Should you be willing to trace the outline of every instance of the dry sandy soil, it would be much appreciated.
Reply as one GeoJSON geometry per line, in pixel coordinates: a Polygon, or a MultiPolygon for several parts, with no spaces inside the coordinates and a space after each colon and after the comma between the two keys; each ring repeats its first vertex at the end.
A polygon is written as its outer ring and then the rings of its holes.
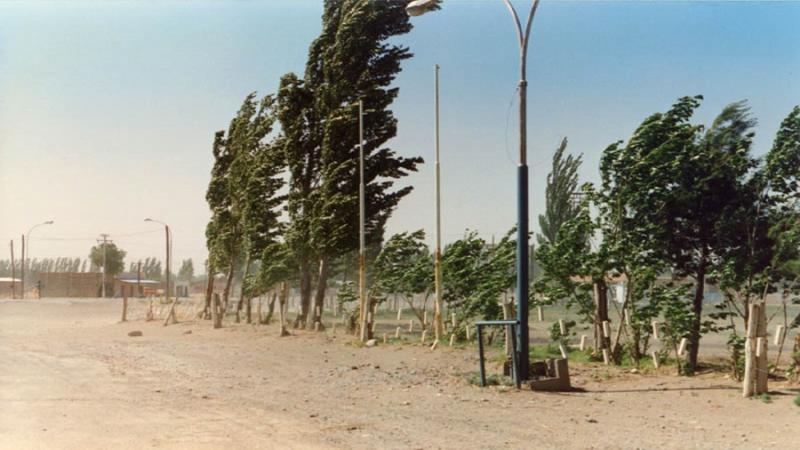
{"type": "Polygon", "coordinates": [[[158,322],[118,322],[120,300],[72,300],[0,301],[0,447],[7,449],[48,448],[92,449],[96,448],[610,448],[800,448],[800,408],[791,404],[799,389],[773,382],[772,403],[741,399],[739,385],[714,373],[686,379],[657,373],[629,374],[591,365],[572,367],[573,383],[586,392],[538,393],[497,387],[481,388],[466,383],[464,373],[476,370],[475,350],[442,348],[433,352],[419,345],[394,345],[360,349],[347,336],[295,331],[291,337],[278,338],[276,326],[229,325],[214,331],[208,322],[185,321],[165,328],[158,322]],[[143,337],[128,337],[131,330],[142,330],[143,337]]]}

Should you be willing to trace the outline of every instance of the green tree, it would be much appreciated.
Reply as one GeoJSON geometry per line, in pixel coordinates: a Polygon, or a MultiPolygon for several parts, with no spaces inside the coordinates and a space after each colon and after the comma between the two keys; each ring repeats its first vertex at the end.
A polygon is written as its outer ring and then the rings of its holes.
{"type": "Polygon", "coordinates": [[[750,117],[745,104],[740,102],[727,106],[708,129],[689,123],[702,98],[697,96],[681,98],[669,111],[652,115],[643,122],[625,147],[618,144],[606,151],[617,155],[618,173],[625,181],[624,193],[629,207],[625,216],[633,223],[637,223],[646,240],[662,244],[650,248],[671,267],[677,276],[689,276],[694,279],[693,310],[693,323],[689,337],[689,355],[686,369],[690,373],[696,369],[701,333],[709,323],[703,321],[702,314],[706,277],[718,268],[722,255],[736,238],[732,233],[739,218],[735,213],[749,197],[743,194],[748,175],[754,167],[754,161],[749,154],[755,121],[750,117]]]}
{"type": "Polygon", "coordinates": [[[186,259],[182,261],[178,274],[178,279],[184,281],[191,282],[194,277],[194,270],[193,263],[192,259],[186,259]]]}
{"type": "Polygon", "coordinates": [[[431,253],[424,241],[426,235],[422,229],[411,233],[405,232],[393,235],[385,243],[372,266],[373,284],[372,292],[385,295],[392,294],[400,296],[411,309],[422,324],[424,320],[424,311],[429,296],[433,288],[433,261],[431,253]],[[419,294],[423,294],[423,309],[417,309],[414,305],[414,297],[419,294]]]}
{"type": "Polygon", "coordinates": [[[222,131],[216,132],[213,144],[214,164],[206,196],[212,215],[206,230],[207,245],[209,252],[209,265],[211,275],[220,270],[226,270],[227,280],[223,295],[223,303],[227,309],[230,292],[237,266],[242,259],[249,260],[246,248],[248,233],[243,219],[248,191],[247,186],[254,156],[262,150],[264,138],[271,132],[273,122],[272,97],[268,96],[260,101],[256,101],[256,93],[251,93],[245,99],[241,107],[231,122],[227,132],[222,131]]]}
{"type": "Polygon", "coordinates": [[[389,108],[399,90],[390,86],[399,70],[401,61],[412,56],[407,48],[387,42],[392,38],[410,32],[411,25],[405,12],[406,1],[367,2],[357,0],[325,1],[321,34],[311,45],[304,79],[291,74],[283,77],[278,96],[281,125],[286,138],[287,162],[291,176],[288,196],[290,223],[287,241],[296,253],[300,271],[301,311],[295,322],[296,326],[304,326],[310,309],[313,279],[317,282],[314,304],[320,312],[331,269],[331,259],[358,247],[358,117],[356,103],[361,99],[365,106],[364,135],[367,229],[368,241],[373,244],[381,241],[385,223],[401,199],[411,191],[410,186],[394,190],[394,180],[405,176],[421,162],[421,158],[402,158],[384,144],[396,134],[396,120],[389,108]]]}
{"type": "Polygon", "coordinates": [[[578,214],[580,207],[579,203],[573,200],[578,188],[578,170],[582,162],[582,155],[575,157],[571,155],[563,156],[567,146],[567,138],[564,137],[553,156],[551,172],[548,174],[546,187],[545,214],[539,215],[539,223],[541,234],[537,235],[537,239],[540,244],[547,242],[554,243],[561,225],[578,214]]]}
{"type": "Polygon", "coordinates": [[[512,228],[497,245],[489,244],[474,232],[468,232],[465,237],[446,246],[442,255],[443,297],[448,306],[456,315],[456,328],[461,328],[474,318],[495,319],[502,319],[502,308],[499,302],[501,298],[513,286],[515,279],[515,254],[516,242],[513,238],[515,232],[512,228]]]}
{"type": "Polygon", "coordinates": [[[126,255],[125,251],[117,247],[117,245],[113,243],[109,243],[103,244],[101,243],[92,247],[89,255],[89,259],[93,267],[102,268],[104,259],[104,246],[105,248],[105,254],[106,274],[110,276],[118,275],[120,273],[124,270],[124,259],[126,255]]]}

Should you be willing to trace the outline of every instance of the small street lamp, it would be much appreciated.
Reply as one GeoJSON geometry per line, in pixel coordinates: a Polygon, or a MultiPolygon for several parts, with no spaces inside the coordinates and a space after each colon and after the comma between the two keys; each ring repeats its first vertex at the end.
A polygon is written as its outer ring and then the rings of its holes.
{"type": "Polygon", "coordinates": [[[44,222],[37,224],[31,227],[23,238],[22,246],[21,265],[21,283],[22,289],[21,298],[24,299],[25,297],[25,266],[26,258],[30,258],[30,236],[33,230],[41,226],[47,225],[51,225],[55,222],[53,220],[49,220],[44,222]],[[27,252],[26,249],[26,241],[27,243],[27,252]]]}

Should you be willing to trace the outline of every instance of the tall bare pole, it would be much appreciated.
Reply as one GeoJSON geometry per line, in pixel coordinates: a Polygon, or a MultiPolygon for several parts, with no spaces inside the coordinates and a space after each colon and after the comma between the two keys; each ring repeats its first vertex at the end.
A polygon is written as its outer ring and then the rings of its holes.
{"type": "MultiPolygon", "coordinates": [[[[517,277],[516,289],[517,305],[517,371],[518,379],[525,380],[529,378],[530,365],[529,360],[528,300],[529,290],[529,204],[529,188],[527,158],[527,84],[526,75],[527,49],[532,25],[540,0],[532,0],[531,6],[524,29],[515,9],[509,0],[502,0],[512,16],[516,29],[520,51],[519,110],[519,126],[520,130],[519,163],[517,171],[517,263],[516,267],[517,277]]],[[[407,13],[412,16],[418,16],[435,9],[439,2],[435,0],[415,0],[407,4],[406,9],[407,13]]]]}
{"type": "Polygon", "coordinates": [[[369,307],[366,292],[366,280],[365,241],[365,189],[364,166],[364,148],[363,125],[363,101],[359,99],[359,175],[360,179],[359,190],[359,286],[360,308],[360,340],[365,343],[369,338],[368,312],[369,307]]]}
{"type": "Polygon", "coordinates": [[[109,234],[101,234],[102,239],[97,242],[102,244],[102,267],[103,265],[102,274],[102,279],[101,294],[102,298],[106,298],[106,278],[107,274],[106,265],[106,249],[107,243],[112,241],[108,241],[109,234]]]}
{"type": "Polygon", "coordinates": [[[157,223],[163,225],[165,229],[166,263],[166,267],[165,271],[166,277],[166,285],[165,294],[166,300],[169,300],[170,286],[170,273],[172,241],[172,234],[169,225],[164,222],[151,218],[147,218],[143,221],[157,223]]]}
{"type": "Polygon", "coordinates": [[[20,298],[23,299],[25,298],[25,266],[26,262],[25,247],[25,236],[24,233],[21,237],[21,267],[20,290],[21,290],[20,294],[20,298]]]}
{"type": "Polygon", "coordinates": [[[440,179],[440,150],[439,117],[439,65],[434,65],[435,97],[435,185],[436,228],[436,237],[434,258],[435,292],[435,300],[434,323],[435,339],[439,340],[443,339],[444,333],[442,314],[442,284],[441,261],[441,202],[440,179]]]}
{"type": "Polygon", "coordinates": [[[11,268],[12,277],[11,284],[11,298],[14,299],[16,298],[16,272],[14,252],[14,243],[12,239],[10,242],[11,268]]]}
{"type": "Polygon", "coordinates": [[[170,295],[170,284],[171,282],[170,277],[171,255],[171,239],[170,233],[169,226],[165,224],[165,235],[166,257],[166,266],[165,270],[166,276],[166,289],[165,294],[167,301],[169,301],[170,295]]]}

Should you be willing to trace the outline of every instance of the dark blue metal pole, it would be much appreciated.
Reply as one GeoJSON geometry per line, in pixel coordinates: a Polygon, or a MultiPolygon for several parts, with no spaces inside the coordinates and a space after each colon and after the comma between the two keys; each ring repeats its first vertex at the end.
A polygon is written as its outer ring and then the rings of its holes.
{"type": "Polygon", "coordinates": [[[517,319],[519,323],[516,328],[517,334],[517,377],[520,381],[529,379],[529,343],[528,312],[529,279],[528,275],[529,265],[528,242],[528,168],[526,164],[521,164],[518,168],[518,202],[517,206],[518,212],[517,245],[517,285],[516,289],[517,303],[517,319]]]}

